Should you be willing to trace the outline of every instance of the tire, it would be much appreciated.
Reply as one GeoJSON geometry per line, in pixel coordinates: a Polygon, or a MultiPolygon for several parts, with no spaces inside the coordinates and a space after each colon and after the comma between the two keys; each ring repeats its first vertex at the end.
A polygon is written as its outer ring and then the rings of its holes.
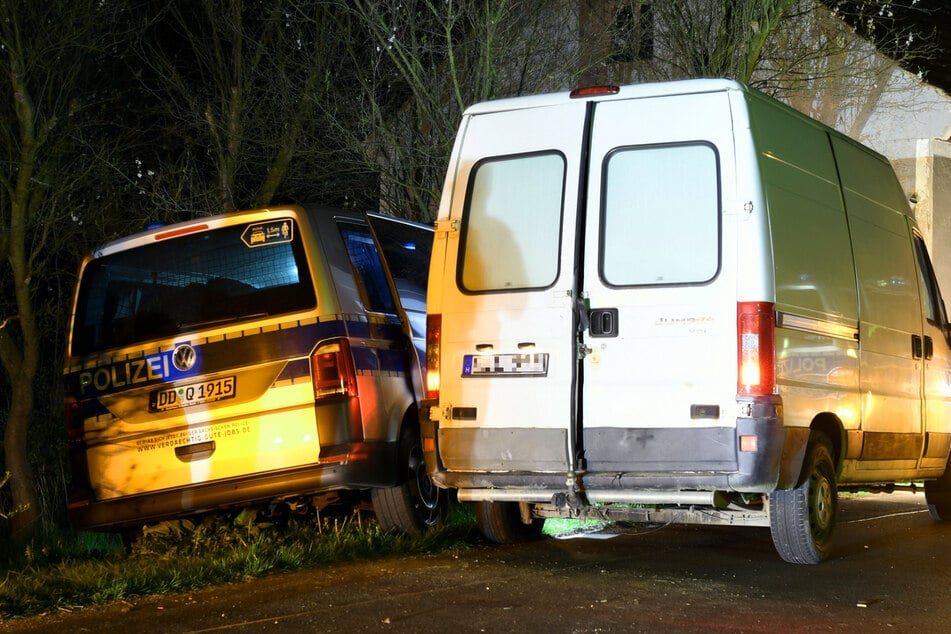
{"type": "Polygon", "coordinates": [[[475,507],[477,525],[482,534],[490,541],[500,544],[518,543],[535,540],[541,536],[545,520],[544,518],[532,518],[528,525],[522,521],[522,514],[519,502],[478,502],[475,507]]]}
{"type": "Polygon", "coordinates": [[[925,482],[924,487],[926,500],[929,512],[932,518],[937,521],[946,521],[951,520],[951,460],[943,475],[939,478],[935,480],[925,482]]]}
{"type": "Polygon", "coordinates": [[[386,532],[400,532],[413,535],[419,535],[441,523],[445,518],[448,511],[448,495],[437,487],[428,476],[424,460],[418,432],[414,426],[404,426],[400,438],[398,464],[400,470],[399,483],[393,487],[371,489],[371,499],[375,515],[382,530],[386,532]]]}
{"type": "Polygon", "coordinates": [[[774,491],[769,497],[770,526],[774,545],[781,558],[789,563],[816,564],[826,559],[831,551],[838,506],[835,470],[829,442],[824,435],[816,434],[810,440],[799,483],[794,489],[774,491]]]}

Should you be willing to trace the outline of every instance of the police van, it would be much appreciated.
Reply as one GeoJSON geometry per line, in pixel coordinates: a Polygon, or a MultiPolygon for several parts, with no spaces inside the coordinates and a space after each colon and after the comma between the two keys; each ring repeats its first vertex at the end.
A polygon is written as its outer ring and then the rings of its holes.
{"type": "Polygon", "coordinates": [[[65,368],[67,427],[72,474],[68,516],[79,529],[127,531],[148,523],[213,510],[281,502],[299,511],[326,506],[347,490],[368,490],[382,528],[418,532],[437,522],[446,506],[423,466],[418,429],[418,402],[422,395],[426,282],[432,239],[432,228],[378,214],[363,214],[315,206],[290,206],[232,213],[156,228],[110,243],[84,259],[80,267],[69,334],[65,368]]]}
{"type": "Polygon", "coordinates": [[[594,517],[650,522],[722,523],[769,527],[779,555],[792,563],[817,563],[831,553],[839,490],[924,481],[928,505],[936,518],[951,517],[951,484],[945,472],[951,447],[951,372],[947,315],[926,248],[897,179],[885,158],[753,89],[732,81],[709,79],[618,87],[608,86],[476,104],[463,113],[437,217],[428,299],[427,397],[420,410],[424,455],[434,481],[477,505],[478,525],[489,538],[503,543],[537,536],[546,517],[594,517]]]}

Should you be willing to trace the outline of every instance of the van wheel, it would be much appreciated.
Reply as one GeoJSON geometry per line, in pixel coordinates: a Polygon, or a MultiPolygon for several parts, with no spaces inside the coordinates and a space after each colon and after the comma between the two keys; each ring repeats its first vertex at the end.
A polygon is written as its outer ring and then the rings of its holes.
{"type": "Polygon", "coordinates": [[[770,526],[773,542],[781,558],[790,563],[816,564],[827,558],[830,554],[837,513],[837,493],[834,464],[831,455],[830,443],[824,435],[816,434],[810,441],[799,483],[794,489],[774,491],[769,497],[770,526]]]}
{"type": "Polygon", "coordinates": [[[518,502],[483,502],[476,503],[476,520],[478,528],[488,540],[499,544],[516,543],[534,540],[541,536],[545,520],[544,518],[531,518],[528,524],[523,521],[522,510],[518,502]]]}
{"type": "Polygon", "coordinates": [[[926,481],[924,485],[925,491],[925,496],[929,512],[932,518],[937,521],[944,521],[951,520],[951,462],[950,460],[948,466],[942,476],[936,480],[926,481]]]}
{"type": "Polygon", "coordinates": [[[427,474],[418,432],[413,426],[405,426],[401,432],[399,451],[400,484],[393,487],[371,489],[372,505],[380,527],[385,531],[396,531],[411,534],[420,534],[435,526],[445,519],[448,509],[448,496],[435,485],[427,474]]]}

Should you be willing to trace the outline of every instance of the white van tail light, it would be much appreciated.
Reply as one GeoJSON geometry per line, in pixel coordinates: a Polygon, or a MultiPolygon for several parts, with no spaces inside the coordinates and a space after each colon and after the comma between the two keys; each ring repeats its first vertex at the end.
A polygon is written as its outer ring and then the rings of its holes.
{"type": "Polygon", "coordinates": [[[441,329],[441,314],[428,314],[427,318],[426,337],[426,398],[438,400],[440,392],[440,351],[441,329]]]}
{"type": "Polygon", "coordinates": [[[312,376],[315,399],[337,396],[356,397],[358,393],[355,369],[349,342],[345,337],[321,344],[311,356],[312,376]]]}
{"type": "Polygon", "coordinates": [[[737,390],[739,395],[760,396],[773,394],[775,390],[775,326],[774,305],[769,302],[738,302],[737,307],[738,351],[738,367],[737,390]]]}

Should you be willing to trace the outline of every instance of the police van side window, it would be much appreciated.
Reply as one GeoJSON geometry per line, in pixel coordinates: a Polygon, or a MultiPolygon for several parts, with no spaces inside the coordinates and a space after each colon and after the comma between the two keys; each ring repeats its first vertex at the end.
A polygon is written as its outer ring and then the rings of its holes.
{"type": "Polygon", "coordinates": [[[461,235],[461,256],[457,272],[457,283],[461,290],[474,293],[551,287],[557,277],[565,172],[565,158],[560,153],[548,152],[536,154],[499,157],[482,161],[473,168],[470,179],[461,235]]]}
{"type": "Polygon", "coordinates": [[[395,314],[396,309],[378,251],[372,235],[367,227],[348,223],[340,223],[340,232],[350,258],[362,302],[368,311],[395,314]]]}
{"type": "Polygon", "coordinates": [[[425,311],[425,307],[429,266],[431,258],[433,234],[430,230],[393,219],[371,217],[371,223],[379,245],[382,250],[402,304],[407,309],[425,311]]]}
{"type": "Polygon", "coordinates": [[[610,286],[655,285],[701,283],[712,280],[719,270],[720,197],[717,153],[709,144],[692,144],[623,148],[615,151],[606,159],[601,230],[601,278],[610,286]]]}

